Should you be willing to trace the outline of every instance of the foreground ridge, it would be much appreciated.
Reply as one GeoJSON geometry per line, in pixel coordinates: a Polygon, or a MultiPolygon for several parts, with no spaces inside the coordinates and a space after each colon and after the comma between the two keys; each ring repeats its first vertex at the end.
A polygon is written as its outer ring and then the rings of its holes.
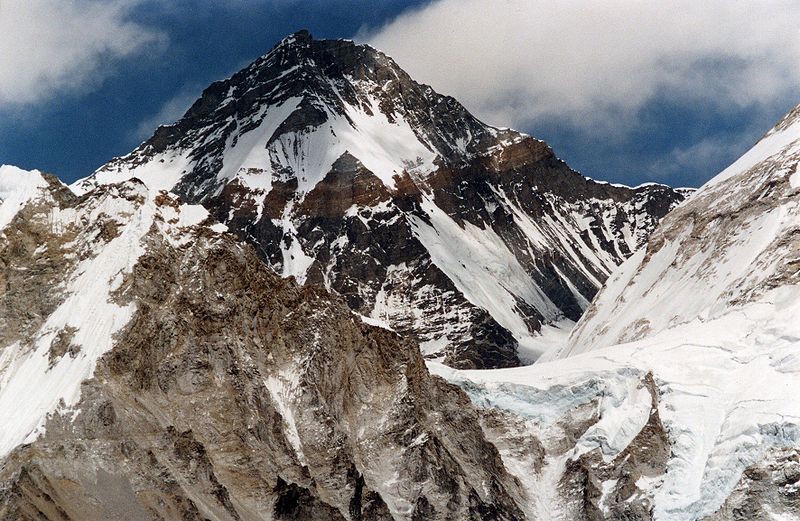
{"type": "Polygon", "coordinates": [[[391,332],[365,324],[342,303],[320,288],[299,286],[274,274],[254,253],[200,207],[184,204],[165,192],[153,191],[137,180],[101,186],[77,198],[55,179],[29,173],[36,193],[14,211],[0,238],[3,285],[0,335],[0,520],[212,519],[217,520],[270,519],[519,519],[522,492],[481,430],[477,413],[461,390],[429,375],[417,346],[391,332]]]}

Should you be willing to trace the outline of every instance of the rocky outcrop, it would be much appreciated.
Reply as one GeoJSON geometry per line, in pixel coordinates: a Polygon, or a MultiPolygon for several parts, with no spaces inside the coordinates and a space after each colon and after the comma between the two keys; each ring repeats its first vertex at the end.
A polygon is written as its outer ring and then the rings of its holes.
{"type": "Polygon", "coordinates": [[[115,159],[73,187],[78,191],[136,176],[152,187],[172,190],[189,202],[201,204],[242,239],[254,245],[260,257],[283,276],[293,276],[301,283],[319,284],[344,298],[351,310],[419,341],[425,356],[461,368],[508,367],[537,358],[536,339],[545,325],[567,326],[579,318],[608,274],[644,242],[658,221],[687,194],[658,184],[633,188],[594,182],[571,170],[546,144],[513,130],[493,128],[479,121],[455,100],[414,81],[388,56],[370,47],[343,40],[316,40],[303,30],[279,43],[274,49],[228,79],[211,85],[178,123],[157,129],[153,137],[127,156],[115,159]]]}
{"type": "MultiPolygon", "coordinates": [[[[0,520],[209,519],[213,520],[520,519],[520,487],[480,428],[478,414],[462,391],[429,373],[415,344],[390,331],[364,324],[344,303],[315,285],[302,287],[273,273],[250,247],[219,228],[201,208],[184,205],[170,195],[149,193],[138,180],[102,187],[79,198],[43,198],[29,204],[0,237],[3,277],[26,275],[21,287],[59,290],[15,338],[3,338],[0,369],[0,408],[17,385],[31,384],[30,394],[18,396],[19,426],[32,418],[33,432],[20,431],[0,460],[0,520]],[[82,276],[106,261],[105,254],[126,247],[137,253],[107,275],[91,277],[96,286],[83,284],[82,276]],[[50,331],[64,307],[90,297],[95,309],[93,317],[68,317],[69,328],[50,331]],[[89,362],[85,380],[73,369],[79,393],[64,392],[63,369],[89,362]],[[122,323],[108,324],[110,310],[129,310],[122,323]],[[21,251],[34,242],[47,247],[48,255],[21,251]],[[53,403],[52,407],[37,411],[36,403],[53,403]],[[51,393],[56,400],[41,400],[42,393],[51,393]],[[95,352],[106,341],[108,351],[95,352]]],[[[30,298],[3,284],[0,318],[8,320],[32,309],[30,298]]]]}
{"type": "MultiPolygon", "coordinates": [[[[641,382],[651,396],[651,408],[646,422],[622,451],[609,458],[604,458],[600,447],[567,460],[559,485],[565,497],[565,509],[573,511],[578,518],[597,521],[609,519],[618,520],[653,520],[653,493],[645,487],[662,478],[667,469],[666,465],[670,455],[670,442],[659,415],[657,390],[652,374],[647,374],[641,382]]],[[[580,434],[586,433],[586,429],[582,426],[580,434]]]]}

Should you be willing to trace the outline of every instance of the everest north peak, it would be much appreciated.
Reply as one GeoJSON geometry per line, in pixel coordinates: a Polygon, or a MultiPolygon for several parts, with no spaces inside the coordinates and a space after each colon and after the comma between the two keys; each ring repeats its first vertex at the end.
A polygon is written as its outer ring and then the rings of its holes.
{"type": "Polygon", "coordinates": [[[279,273],[305,283],[316,283],[345,298],[351,309],[371,322],[417,338],[426,356],[460,367],[504,367],[534,360],[542,352],[543,338],[563,337],[613,269],[643,244],[660,219],[689,193],[654,184],[633,188],[597,183],[570,170],[545,143],[512,130],[494,128],[479,121],[455,100],[414,81],[392,59],[374,48],[344,40],[316,40],[303,30],[281,41],[274,49],[228,79],[210,85],[179,122],[161,128],[131,154],[114,160],[72,187],[79,192],[136,176],[152,188],[170,190],[191,203],[201,204],[255,249],[279,273]]]}

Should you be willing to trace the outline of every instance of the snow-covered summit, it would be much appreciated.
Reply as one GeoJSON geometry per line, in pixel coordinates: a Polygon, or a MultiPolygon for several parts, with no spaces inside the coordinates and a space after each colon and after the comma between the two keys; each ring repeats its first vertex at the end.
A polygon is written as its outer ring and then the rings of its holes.
{"type": "Polygon", "coordinates": [[[260,207],[275,182],[296,181],[298,193],[306,193],[325,177],[339,157],[348,152],[393,189],[395,176],[407,171],[432,172],[436,158],[447,163],[462,163],[489,146],[521,139],[522,134],[490,128],[474,118],[457,101],[436,94],[430,87],[417,84],[390,58],[371,47],[344,40],[314,40],[307,31],[301,31],[280,41],[271,51],[228,79],[212,84],[179,122],[159,128],[153,137],[128,156],[109,162],[91,177],[74,185],[78,191],[97,183],[117,181],[133,176],[174,188],[176,192],[195,197],[219,194],[227,184],[235,182],[255,192],[250,195],[260,207]],[[168,172],[151,178],[147,163],[155,162],[168,172]]]}
{"type": "Polygon", "coordinates": [[[661,184],[632,188],[594,182],[572,171],[545,143],[517,131],[492,127],[476,119],[457,101],[413,80],[389,57],[374,48],[344,40],[318,40],[301,31],[281,41],[272,50],[226,80],[211,84],[180,121],[162,128],[130,154],[112,161],[72,187],[78,192],[136,176],[152,188],[170,190],[189,202],[203,204],[216,218],[253,245],[275,271],[304,283],[314,283],[343,296],[355,312],[419,340],[426,355],[465,367],[512,366],[539,356],[542,332],[561,334],[577,320],[609,273],[645,241],[659,219],[686,196],[661,184]]]}

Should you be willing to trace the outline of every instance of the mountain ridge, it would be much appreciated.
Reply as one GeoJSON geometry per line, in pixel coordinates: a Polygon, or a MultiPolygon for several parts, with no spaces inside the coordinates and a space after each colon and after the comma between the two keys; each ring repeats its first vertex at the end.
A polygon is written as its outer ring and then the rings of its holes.
{"type": "MultiPolygon", "coordinates": [[[[400,95],[419,84],[328,82],[329,75],[375,51],[346,42],[317,42],[304,33],[262,58],[277,65],[244,70],[235,83],[214,87],[179,135],[160,132],[160,152],[150,143],[76,186],[76,195],[51,175],[0,166],[0,418],[9,419],[0,430],[0,521],[142,519],[231,520],[473,520],[564,519],[652,521],[786,519],[795,515],[800,504],[800,405],[796,397],[800,358],[800,108],[796,108],[745,155],[683,203],[681,192],[657,184],[633,189],[593,182],[568,168],[545,143],[507,130],[487,154],[408,158],[440,137],[462,152],[469,144],[407,123],[430,108],[400,95]],[[578,321],[568,341],[529,366],[482,370],[462,368],[513,366],[524,342],[569,316],[578,321]],[[288,57],[344,55],[319,64],[327,73],[309,72],[288,57]],[[370,138],[370,157],[351,146],[362,133],[370,138]],[[393,91],[384,113],[373,87],[393,91]],[[296,94],[324,79],[327,86],[303,98],[296,94]],[[332,145],[315,155],[309,143],[332,145]]],[[[387,69],[366,63],[363,74],[392,78],[387,69]]]]}
{"type": "MultiPolygon", "coordinates": [[[[138,179],[102,185],[78,197],[53,178],[20,206],[10,197],[0,203],[13,205],[14,215],[0,231],[0,416],[0,517],[3,521],[52,520],[170,519],[235,521],[265,519],[450,519],[519,519],[522,494],[479,425],[479,414],[460,390],[429,374],[416,344],[393,333],[361,322],[341,300],[315,285],[302,287],[273,273],[247,245],[197,205],[187,205],[165,191],[150,190],[138,179]]],[[[0,168],[0,187],[6,174],[20,174],[0,168]]]]}
{"type": "MultiPolygon", "coordinates": [[[[549,491],[558,507],[555,516],[593,515],[597,519],[657,519],[663,521],[694,519],[709,521],[792,518],[797,513],[800,476],[800,414],[796,393],[800,364],[800,226],[800,109],[795,108],[751,149],[663,219],[644,247],[627,260],[608,280],[566,342],[529,367],[490,371],[459,371],[431,364],[432,371],[463,387],[477,405],[501,408],[530,420],[529,432],[535,432],[545,447],[545,468],[521,473],[538,490],[549,491]],[[564,448],[564,425],[583,426],[593,410],[589,428],[564,448]],[[638,461],[631,454],[649,453],[638,461]]],[[[510,468],[520,459],[514,455],[510,468]]]]}
{"type": "Polygon", "coordinates": [[[189,202],[203,205],[221,222],[254,246],[273,269],[302,283],[317,283],[344,297],[355,312],[419,340],[427,357],[464,367],[502,367],[533,360],[539,353],[543,334],[562,334],[581,314],[612,269],[640,246],[662,216],[686,197],[686,193],[655,184],[631,189],[592,181],[570,170],[545,143],[520,133],[483,124],[454,99],[414,81],[388,56],[370,47],[343,40],[315,40],[305,31],[284,39],[269,52],[228,79],[212,84],[178,123],[161,128],[131,154],[111,161],[88,178],[71,185],[77,191],[137,176],[152,188],[170,190],[189,202]],[[358,162],[340,170],[348,156],[358,162]],[[337,197],[337,204],[324,202],[327,197],[337,197]]]}

